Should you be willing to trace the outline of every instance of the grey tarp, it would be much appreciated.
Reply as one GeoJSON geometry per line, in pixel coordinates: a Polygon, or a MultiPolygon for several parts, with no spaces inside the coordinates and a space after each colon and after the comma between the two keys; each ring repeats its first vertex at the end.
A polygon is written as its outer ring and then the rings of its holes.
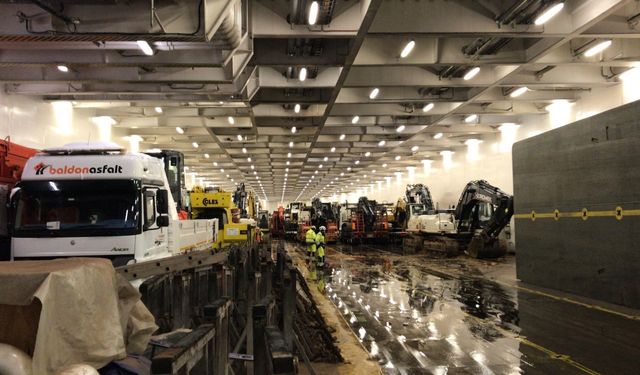
{"type": "Polygon", "coordinates": [[[141,353],[147,346],[150,336],[157,328],[153,317],[141,301],[138,291],[123,278],[117,275],[109,260],[93,258],[72,258],[42,261],[0,262],[0,341],[16,346],[33,356],[33,374],[49,375],[69,364],[84,363],[99,368],[116,359],[124,358],[127,353],[141,353]]]}

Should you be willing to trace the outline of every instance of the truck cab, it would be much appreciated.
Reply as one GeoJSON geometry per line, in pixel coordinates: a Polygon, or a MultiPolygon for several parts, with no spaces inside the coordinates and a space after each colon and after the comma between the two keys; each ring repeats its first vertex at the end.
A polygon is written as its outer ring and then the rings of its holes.
{"type": "Polygon", "coordinates": [[[161,160],[144,154],[126,154],[120,146],[113,144],[95,144],[80,143],[66,145],[61,148],[44,150],[27,161],[21,181],[12,192],[11,203],[13,221],[11,250],[13,259],[40,259],[75,256],[95,256],[111,258],[117,266],[132,261],[148,260],[170,256],[181,252],[204,249],[211,245],[215,236],[212,223],[205,221],[179,221],[175,206],[161,160]]]}

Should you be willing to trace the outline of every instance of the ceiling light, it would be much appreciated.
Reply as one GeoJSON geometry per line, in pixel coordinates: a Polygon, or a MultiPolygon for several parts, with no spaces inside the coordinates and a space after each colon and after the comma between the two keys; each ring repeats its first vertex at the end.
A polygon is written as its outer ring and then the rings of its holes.
{"type": "Polygon", "coordinates": [[[534,21],[535,25],[541,25],[545,23],[555,16],[556,15],[562,10],[564,6],[564,2],[560,2],[556,4],[549,7],[541,14],[534,21]]]}
{"type": "Polygon", "coordinates": [[[372,169],[372,173],[375,174],[376,172],[375,168],[373,171],[372,169]]]}
{"type": "Polygon", "coordinates": [[[371,153],[367,151],[365,154],[365,157],[368,157],[372,154],[371,153]]]}
{"type": "Polygon", "coordinates": [[[528,89],[525,85],[514,90],[510,93],[510,97],[514,98],[517,97],[521,96],[523,94],[528,91],[528,89]]]}
{"type": "Polygon", "coordinates": [[[321,170],[323,168],[323,164],[320,164],[319,167],[321,170]]]}
{"type": "Polygon", "coordinates": [[[347,167],[347,171],[351,171],[352,168],[351,167],[347,167]]]}
{"type": "Polygon", "coordinates": [[[344,135],[346,134],[341,134],[339,138],[340,140],[344,140],[346,136],[344,135]]]}
{"type": "Polygon", "coordinates": [[[210,159],[210,156],[207,152],[206,154],[205,152],[204,157],[208,159],[209,157],[210,159]]]}
{"type": "Polygon", "coordinates": [[[297,130],[297,129],[294,125],[291,129],[291,133],[295,134],[297,130]]]}
{"type": "Polygon", "coordinates": [[[323,160],[326,162],[327,160],[328,162],[328,158],[326,155],[323,160]]]}
{"type": "Polygon", "coordinates": [[[407,57],[412,51],[416,44],[414,40],[410,40],[404,47],[401,52],[400,57],[403,58],[407,57]]]}
{"type": "Polygon", "coordinates": [[[331,152],[335,152],[336,148],[334,147],[332,147],[331,150],[331,152]]]}
{"type": "Polygon", "coordinates": [[[251,157],[247,157],[247,161],[250,162],[252,161],[251,157]]]}
{"type": "Polygon", "coordinates": [[[197,142],[193,142],[192,145],[194,148],[198,148],[199,146],[197,142]]]}
{"type": "Polygon", "coordinates": [[[214,166],[218,166],[218,163],[214,161],[213,164],[214,166]]]}
{"type": "Polygon", "coordinates": [[[243,139],[242,135],[240,134],[238,134],[237,137],[238,141],[242,141],[243,139]]]}
{"type": "Polygon", "coordinates": [[[233,116],[228,116],[228,121],[230,125],[231,123],[231,125],[235,124],[235,120],[233,116]]]}
{"type": "Polygon", "coordinates": [[[378,146],[382,147],[383,146],[387,143],[386,142],[385,140],[382,140],[378,142],[378,146]]]}
{"type": "Polygon", "coordinates": [[[443,133],[437,133],[432,137],[435,139],[439,139],[443,137],[443,133]]]}
{"type": "Polygon", "coordinates": [[[428,112],[432,109],[434,108],[434,103],[429,103],[425,105],[424,106],[422,109],[423,112],[428,112]]]}
{"type": "Polygon", "coordinates": [[[289,157],[290,158],[292,154],[291,153],[290,151],[287,155],[287,157],[289,157]]]}
{"type": "Polygon", "coordinates": [[[306,80],[307,76],[307,69],[306,67],[302,67],[300,70],[299,75],[299,79],[301,82],[306,80]]]}
{"type": "Polygon", "coordinates": [[[396,128],[396,132],[400,133],[401,132],[405,130],[405,125],[401,125],[396,128]]]}
{"type": "Polygon", "coordinates": [[[301,109],[301,108],[300,104],[295,104],[294,108],[294,112],[297,113],[299,113],[301,109]]]}
{"type": "Polygon", "coordinates": [[[308,24],[310,25],[314,25],[317,21],[319,10],[319,5],[317,1],[313,1],[310,6],[309,8],[308,19],[308,24]]]}
{"type": "Polygon", "coordinates": [[[68,73],[69,71],[69,70],[68,66],[64,65],[58,65],[57,68],[60,72],[68,73]]]}
{"type": "MultiPolygon", "coordinates": [[[[340,176],[344,176],[344,172],[342,172],[341,171],[340,176]]],[[[337,178],[336,179],[337,181],[337,178]]]]}
{"type": "Polygon", "coordinates": [[[154,54],[153,50],[149,44],[149,43],[143,40],[138,40],[137,43],[138,47],[141,49],[144,54],[150,56],[154,54]]]}
{"type": "Polygon", "coordinates": [[[357,165],[361,162],[358,160],[357,160],[355,161],[355,165],[357,165]]]}
{"type": "Polygon", "coordinates": [[[161,107],[157,106],[154,109],[156,113],[160,114],[163,113],[163,109],[161,107]]]}
{"type": "Polygon", "coordinates": [[[475,77],[480,71],[480,67],[474,67],[467,71],[463,77],[464,80],[469,80],[475,77]]]}
{"type": "Polygon", "coordinates": [[[221,173],[224,173],[224,169],[222,167],[220,170],[221,173]]]}
{"type": "Polygon", "coordinates": [[[290,162],[288,161],[286,161],[286,165],[290,165],[290,162]]]}
{"type": "Polygon", "coordinates": [[[381,165],[383,166],[381,167],[386,168],[387,167],[387,163],[385,163],[381,165]]]}
{"type": "Polygon", "coordinates": [[[627,70],[619,75],[619,77],[622,81],[626,80],[640,76],[640,67],[634,67],[628,70],[627,70]]]}
{"type": "Polygon", "coordinates": [[[416,145],[412,147],[411,150],[413,152],[419,151],[418,150],[419,148],[420,147],[416,145]]]}
{"type": "Polygon", "coordinates": [[[369,97],[371,99],[375,99],[378,95],[380,90],[377,88],[375,88],[370,92],[369,97]]]}
{"type": "Polygon", "coordinates": [[[395,156],[394,160],[395,159],[397,161],[401,159],[401,157],[402,156],[399,155],[395,156]]]}
{"type": "Polygon", "coordinates": [[[612,44],[612,40],[604,40],[594,45],[585,51],[584,54],[587,57],[591,57],[603,51],[607,48],[612,44]]]}
{"type": "Polygon", "coordinates": [[[247,153],[247,149],[244,147],[243,146],[242,151],[243,153],[247,153]]]}
{"type": "Polygon", "coordinates": [[[182,134],[184,134],[184,130],[180,127],[177,127],[175,128],[177,133],[182,134]]]}
{"type": "Polygon", "coordinates": [[[354,124],[358,123],[358,122],[360,118],[357,114],[356,116],[353,117],[351,121],[353,125],[354,124]]]}
{"type": "Polygon", "coordinates": [[[316,170],[315,169],[314,174],[317,174],[318,172],[318,170],[316,170]]]}
{"type": "Polygon", "coordinates": [[[249,167],[253,170],[255,168],[254,165],[252,165],[249,167]]]}
{"type": "Polygon", "coordinates": [[[476,114],[471,114],[464,118],[465,123],[471,123],[476,121],[478,117],[478,115],[476,114]]]}
{"type": "Polygon", "coordinates": [[[289,170],[289,168],[286,168],[285,171],[288,172],[289,170]]]}

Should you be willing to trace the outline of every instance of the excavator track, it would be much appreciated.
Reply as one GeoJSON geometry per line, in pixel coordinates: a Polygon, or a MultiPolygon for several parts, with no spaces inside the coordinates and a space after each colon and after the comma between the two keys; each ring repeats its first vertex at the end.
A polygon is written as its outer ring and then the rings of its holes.
{"type": "Polygon", "coordinates": [[[459,242],[455,239],[444,236],[431,236],[425,237],[413,235],[403,238],[403,253],[406,254],[417,253],[425,251],[441,253],[447,256],[455,256],[459,254],[459,242]]]}
{"type": "Polygon", "coordinates": [[[474,235],[465,251],[468,256],[478,259],[483,259],[498,258],[507,254],[507,242],[502,239],[493,239],[486,237],[474,235]]]}

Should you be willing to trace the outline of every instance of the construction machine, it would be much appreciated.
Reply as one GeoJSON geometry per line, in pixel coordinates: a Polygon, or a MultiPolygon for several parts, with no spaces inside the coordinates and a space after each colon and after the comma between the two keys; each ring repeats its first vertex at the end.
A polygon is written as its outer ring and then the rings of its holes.
{"type": "Polygon", "coordinates": [[[326,227],[325,238],[325,242],[330,243],[334,243],[337,241],[338,233],[338,229],[337,218],[332,203],[322,203],[319,198],[315,198],[312,202],[311,211],[311,223],[318,228],[322,226],[326,227]]]}
{"type": "Polygon", "coordinates": [[[484,180],[476,180],[468,183],[462,193],[455,209],[436,210],[431,199],[426,187],[417,189],[420,194],[415,194],[415,186],[408,186],[406,196],[406,230],[410,235],[404,239],[403,250],[408,251],[418,251],[424,249],[443,252],[452,256],[462,251],[475,258],[492,258],[502,256],[507,252],[506,243],[498,237],[501,231],[508,225],[513,213],[513,197],[484,180]]]}
{"type": "Polygon", "coordinates": [[[279,207],[278,210],[273,212],[271,217],[270,226],[270,232],[271,238],[283,238],[285,235],[285,207],[279,207]]]}
{"type": "Polygon", "coordinates": [[[178,212],[185,210],[188,206],[186,199],[187,199],[184,171],[184,156],[180,151],[170,150],[150,149],[143,153],[162,160],[173,200],[176,206],[178,212]]]}
{"type": "Polygon", "coordinates": [[[356,206],[345,205],[345,210],[348,217],[347,221],[342,223],[340,235],[341,241],[351,244],[361,243],[366,239],[382,239],[388,234],[389,226],[387,219],[386,207],[377,203],[376,201],[370,200],[366,197],[360,197],[356,206]]]}
{"type": "Polygon", "coordinates": [[[269,227],[269,212],[266,210],[260,210],[258,211],[257,222],[258,226],[263,233],[268,233],[270,228],[269,227]]]}
{"type": "Polygon", "coordinates": [[[251,219],[246,219],[241,217],[241,209],[235,205],[233,197],[238,195],[215,188],[207,188],[206,190],[196,185],[189,194],[191,206],[191,217],[194,219],[218,219],[218,238],[213,247],[219,249],[226,247],[234,243],[251,243],[253,240],[253,230],[255,226],[255,222],[251,219]]]}
{"type": "Polygon", "coordinates": [[[288,238],[296,238],[298,231],[299,223],[301,220],[300,215],[303,210],[304,206],[304,202],[290,202],[285,211],[285,218],[284,222],[285,230],[285,236],[288,238]]]}

